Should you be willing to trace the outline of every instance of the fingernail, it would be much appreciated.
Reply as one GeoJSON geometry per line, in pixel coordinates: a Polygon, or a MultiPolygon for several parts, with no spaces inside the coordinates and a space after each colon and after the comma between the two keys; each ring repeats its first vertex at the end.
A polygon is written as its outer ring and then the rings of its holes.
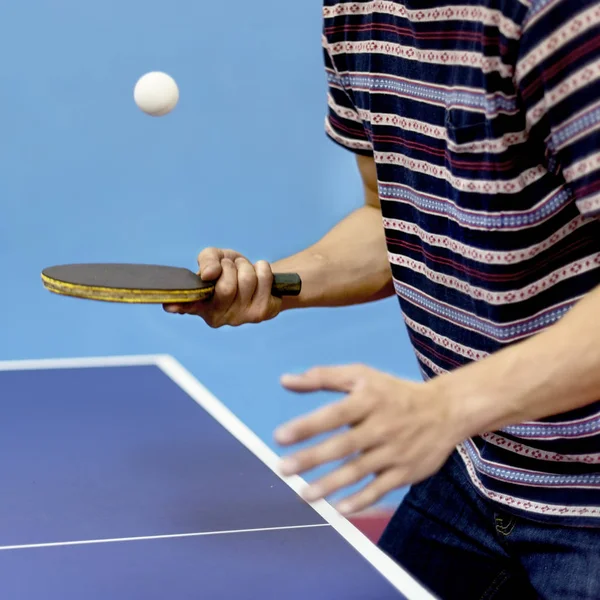
{"type": "Polygon", "coordinates": [[[352,512],[353,508],[353,507],[351,503],[347,501],[343,501],[338,504],[337,509],[341,514],[348,514],[352,512]]]}
{"type": "Polygon", "coordinates": [[[166,305],[165,307],[164,305],[164,310],[169,313],[176,313],[179,309],[179,307],[175,305],[166,305]]]}
{"type": "Polygon", "coordinates": [[[278,443],[283,445],[287,445],[291,444],[295,442],[295,434],[293,429],[284,426],[275,432],[275,438],[278,443]]]}
{"type": "Polygon", "coordinates": [[[323,498],[324,495],[323,490],[320,486],[315,484],[309,487],[305,490],[303,495],[304,499],[308,502],[314,502],[318,500],[323,498]]]}
{"type": "Polygon", "coordinates": [[[301,382],[303,378],[301,375],[289,374],[284,374],[281,378],[281,383],[284,385],[288,385],[301,382]]]}
{"type": "Polygon", "coordinates": [[[294,459],[290,458],[286,458],[281,461],[280,465],[280,469],[281,473],[288,476],[296,474],[299,468],[298,462],[294,459]]]}

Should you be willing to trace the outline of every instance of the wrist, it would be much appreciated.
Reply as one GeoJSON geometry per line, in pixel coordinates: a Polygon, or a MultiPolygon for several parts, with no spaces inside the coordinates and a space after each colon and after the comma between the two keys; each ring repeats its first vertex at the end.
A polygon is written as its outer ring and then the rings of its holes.
{"type": "Polygon", "coordinates": [[[300,294],[296,296],[284,296],[281,300],[280,313],[292,309],[313,307],[321,305],[324,292],[326,286],[321,282],[322,274],[326,269],[326,261],[322,256],[304,251],[295,256],[274,262],[271,266],[273,272],[297,273],[300,276],[302,283],[300,294]]]}
{"type": "Polygon", "coordinates": [[[552,395],[552,360],[542,361],[535,348],[542,340],[534,339],[502,350],[478,361],[472,362],[440,376],[434,380],[439,393],[445,398],[452,418],[459,423],[462,433],[467,438],[555,413],[548,406],[547,398],[552,395]]]}
{"type": "Polygon", "coordinates": [[[445,417],[457,443],[460,443],[466,439],[488,431],[488,426],[493,420],[493,411],[490,407],[491,399],[485,385],[478,385],[476,381],[469,377],[470,373],[464,373],[468,367],[461,367],[455,371],[438,376],[428,382],[435,397],[439,399],[444,405],[445,417]]]}

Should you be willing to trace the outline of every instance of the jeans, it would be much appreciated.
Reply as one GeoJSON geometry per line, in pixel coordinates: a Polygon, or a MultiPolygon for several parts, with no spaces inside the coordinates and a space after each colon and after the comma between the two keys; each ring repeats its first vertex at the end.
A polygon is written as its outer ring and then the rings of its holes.
{"type": "Polygon", "coordinates": [[[565,527],[543,523],[507,514],[479,494],[469,480],[460,458],[455,452],[438,473],[429,479],[412,487],[381,537],[379,547],[419,580],[435,595],[444,600],[528,600],[532,599],[565,600],[600,600],[600,528],[565,527]]]}

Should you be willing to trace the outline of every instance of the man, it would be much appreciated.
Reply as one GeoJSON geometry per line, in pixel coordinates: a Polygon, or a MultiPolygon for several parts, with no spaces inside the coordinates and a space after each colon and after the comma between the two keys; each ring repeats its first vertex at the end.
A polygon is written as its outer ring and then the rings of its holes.
{"type": "Polygon", "coordinates": [[[600,222],[600,36],[600,2],[592,0],[405,0],[345,1],[325,0],[323,42],[329,88],[326,130],[331,139],[355,153],[364,184],[365,203],[309,249],[273,264],[251,262],[233,250],[206,249],[198,256],[201,277],[218,281],[212,303],[166,309],[201,316],[212,327],[266,321],[291,308],[351,305],[396,295],[425,380],[421,383],[405,381],[362,365],[323,367],[281,380],[288,389],[304,393],[327,390],[346,393],[342,400],[280,428],[275,438],[286,447],[330,431],[332,436],[285,459],[283,473],[300,473],[341,458],[343,464],[306,491],[307,500],[316,500],[358,482],[365,482],[358,492],[338,505],[344,514],[364,509],[398,486],[413,486],[381,539],[381,547],[442,598],[600,598],[600,222]],[[304,287],[299,298],[274,299],[269,293],[274,270],[300,272],[304,287]]]}

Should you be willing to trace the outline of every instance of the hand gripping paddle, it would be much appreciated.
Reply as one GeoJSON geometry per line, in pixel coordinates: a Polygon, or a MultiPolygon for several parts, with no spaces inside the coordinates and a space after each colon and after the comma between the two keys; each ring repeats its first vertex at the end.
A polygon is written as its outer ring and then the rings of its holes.
{"type": "MultiPolygon", "coordinates": [[[[214,293],[216,282],[205,282],[195,273],[185,268],[142,264],[103,264],[94,263],[90,264],[74,264],[49,267],[43,270],[41,275],[44,286],[52,293],[86,299],[110,302],[125,303],[151,304],[187,303],[210,299],[214,293]]],[[[271,293],[276,296],[295,296],[301,292],[301,278],[296,274],[275,274],[271,293]]]]}

